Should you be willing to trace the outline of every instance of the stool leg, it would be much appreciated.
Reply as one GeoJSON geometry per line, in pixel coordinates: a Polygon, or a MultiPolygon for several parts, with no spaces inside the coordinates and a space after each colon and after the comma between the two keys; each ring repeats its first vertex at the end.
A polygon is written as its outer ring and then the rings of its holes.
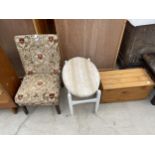
{"type": "Polygon", "coordinates": [[[99,89],[97,92],[97,97],[95,107],[95,113],[96,113],[99,107],[100,101],[101,91],[99,89]]]}
{"type": "Polygon", "coordinates": [[[72,97],[70,93],[68,91],[68,99],[69,107],[71,115],[73,115],[74,111],[73,113],[73,110],[72,97]]]}

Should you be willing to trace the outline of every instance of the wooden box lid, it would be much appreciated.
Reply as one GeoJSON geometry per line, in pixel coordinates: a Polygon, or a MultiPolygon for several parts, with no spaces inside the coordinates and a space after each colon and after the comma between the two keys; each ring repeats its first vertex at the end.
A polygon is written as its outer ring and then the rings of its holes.
{"type": "Polygon", "coordinates": [[[103,89],[112,89],[127,88],[132,87],[149,86],[154,86],[154,82],[153,81],[148,74],[145,69],[141,68],[137,68],[135,69],[130,69],[116,70],[110,71],[100,72],[101,81],[103,89]]]}

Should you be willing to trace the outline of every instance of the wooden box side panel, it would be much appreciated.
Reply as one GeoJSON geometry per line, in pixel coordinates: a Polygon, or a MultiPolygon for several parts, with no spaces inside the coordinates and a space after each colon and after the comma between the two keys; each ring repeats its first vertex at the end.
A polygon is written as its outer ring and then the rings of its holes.
{"type": "Polygon", "coordinates": [[[101,98],[101,102],[104,103],[114,102],[125,101],[136,100],[145,99],[150,93],[153,88],[153,86],[144,86],[140,87],[128,88],[119,89],[107,90],[103,90],[102,96],[101,98]]]}

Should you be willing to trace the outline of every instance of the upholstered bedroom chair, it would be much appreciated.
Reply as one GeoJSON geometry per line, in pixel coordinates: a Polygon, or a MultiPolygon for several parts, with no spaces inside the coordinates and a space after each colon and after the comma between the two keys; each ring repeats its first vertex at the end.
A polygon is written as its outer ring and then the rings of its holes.
{"type": "Polygon", "coordinates": [[[60,54],[58,44],[58,39],[56,35],[52,35],[50,34],[48,35],[27,35],[15,36],[15,41],[22,63],[25,71],[25,75],[15,97],[15,102],[20,106],[22,106],[25,113],[28,114],[28,110],[27,110],[26,106],[42,106],[55,105],[58,114],[62,113],[61,112],[59,107],[59,103],[60,81],[60,54]]]}

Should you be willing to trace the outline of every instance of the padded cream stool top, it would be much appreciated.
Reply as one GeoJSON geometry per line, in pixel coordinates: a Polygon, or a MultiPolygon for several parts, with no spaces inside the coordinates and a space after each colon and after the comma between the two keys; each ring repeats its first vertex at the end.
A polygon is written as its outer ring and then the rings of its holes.
{"type": "Polygon", "coordinates": [[[80,57],[76,57],[66,61],[66,62],[63,68],[62,73],[63,80],[66,87],[71,94],[76,96],[79,97],[88,97],[94,94],[95,94],[99,87],[100,82],[100,78],[99,73],[96,67],[90,60],[91,59],[87,59],[80,57]]]}

